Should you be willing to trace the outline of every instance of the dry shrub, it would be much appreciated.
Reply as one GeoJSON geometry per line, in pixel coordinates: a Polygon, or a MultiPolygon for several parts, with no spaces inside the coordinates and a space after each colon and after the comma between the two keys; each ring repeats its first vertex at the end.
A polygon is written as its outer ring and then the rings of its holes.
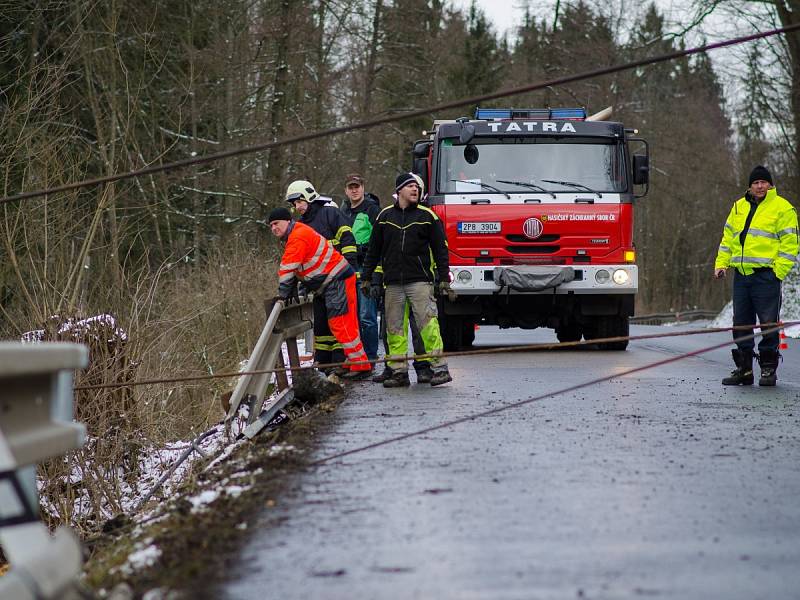
{"type": "MultiPolygon", "coordinates": [[[[76,375],[75,386],[214,374],[238,370],[240,362],[248,357],[264,324],[263,299],[275,294],[277,257],[272,251],[255,250],[236,239],[207,256],[201,267],[186,263],[165,264],[153,274],[141,274],[129,287],[129,300],[113,312],[127,335],[123,335],[106,321],[96,320],[91,327],[72,327],[64,333],[64,319],[54,318],[46,325],[44,339],[83,342],[90,347],[90,368],[76,375]]],[[[95,531],[108,518],[131,507],[131,499],[147,491],[136,488],[143,460],[153,456],[152,450],[169,442],[191,438],[223,418],[218,397],[235,384],[235,378],[219,379],[78,391],[75,395],[76,417],[87,425],[89,439],[84,448],[62,459],[50,461],[40,466],[40,486],[45,516],[52,526],[67,522],[84,532],[95,531]]]]}

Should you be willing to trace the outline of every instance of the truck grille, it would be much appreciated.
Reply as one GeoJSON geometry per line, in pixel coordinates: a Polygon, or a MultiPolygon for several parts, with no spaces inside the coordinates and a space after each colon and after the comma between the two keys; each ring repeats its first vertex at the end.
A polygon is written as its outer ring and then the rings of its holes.
{"type": "Polygon", "coordinates": [[[533,246],[529,245],[527,246],[507,246],[506,250],[513,254],[552,254],[557,252],[560,250],[560,246],[552,245],[540,245],[533,246]]]}

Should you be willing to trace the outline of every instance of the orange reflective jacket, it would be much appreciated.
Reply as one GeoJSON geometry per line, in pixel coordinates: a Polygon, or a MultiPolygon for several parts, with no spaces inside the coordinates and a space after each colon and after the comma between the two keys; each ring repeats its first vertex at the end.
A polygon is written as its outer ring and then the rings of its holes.
{"type": "Polygon", "coordinates": [[[292,222],[290,226],[286,245],[279,269],[279,295],[286,297],[290,295],[298,277],[303,282],[305,287],[311,291],[316,291],[326,286],[328,282],[338,276],[346,277],[355,273],[347,261],[325,238],[310,227],[302,223],[292,222]]]}

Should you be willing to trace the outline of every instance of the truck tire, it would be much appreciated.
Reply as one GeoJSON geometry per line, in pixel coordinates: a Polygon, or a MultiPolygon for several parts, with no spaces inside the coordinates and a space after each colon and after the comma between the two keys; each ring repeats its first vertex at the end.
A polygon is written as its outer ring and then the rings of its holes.
{"type": "Polygon", "coordinates": [[[558,341],[562,343],[567,342],[576,342],[581,340],[583,333],[583,331],[580,325],[581,324],[573,323],[566,326],[562,326],[556,329],[556,334],[558,341]]]}
{"type": "Polygon", "coordinates": [[[461,344],[464,349],[470,349],[472,346],[475,339],[475,323],[468,320],[464,320],[462,327],[462,337],[461,344]]]}
{"type": "MultiPolygon", "coordinates": [[[[585,328],[584,336],[588,340],[612,337],[627,337],[629,334],[629,322],[627,317],[615,316],[601,316],[596,317],[592,325],[585,328]]],[[[596,344],[600,350],[622,351],[626,350],[628,343],[627,339],[626,341],[608,342],[596,344]]]]}
{"type": "Polygon", "coordinates": [[[464,339],[464,320],[456,316],[447,316],[443,315],[440,319],[440,330],[443,342],[444,351],[456,351],[460,350],[464,339]]]}

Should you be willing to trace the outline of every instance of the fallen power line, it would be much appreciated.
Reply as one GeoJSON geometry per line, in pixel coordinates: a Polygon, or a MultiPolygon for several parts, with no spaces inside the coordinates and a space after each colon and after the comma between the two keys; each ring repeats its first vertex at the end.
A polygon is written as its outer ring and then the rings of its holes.
{"type": "Polygon", "coordinates": [[[520,94],[615,73],[640,67],[669,61],[688,56],[800,30],[800,23],[790,26],[665,54],[654,57],[602,68],[541,82],[447,102],[423,108],[343,126],[307,133],[270,142],[233,149],[200,157],[184,159],[161,165],[153,165],[142,169],[95,178],[39,190],[35,190],[1,198],[0,204],[74,190],[80,188],[115,182],[132,178],[214,162],[220,160],[344,133],[371,128],[381,125],[428,115],[436,112],[520,94]]]}
{"type": "MultiPolygon", "coordinates": [[[[467,422],[472,421],[557,396],[594,386],[615,379],[662,366],[728,346],[732,341],[727,341],[715,345],[670,357],[662,360],[597,378],[565,388],[543,394],[463,417],[397,436],[338,453],[312,461],[307,465],[312,466],[324,464],[342,458],[419,436],[467,422]]],[[[759,335],[772,333],[783,329],[784,325],[780,325],[768,330],[740,337],[736,341],[742,341],[752,339],[759,335]]]]}
{"type": "MultiPolygon", "coordinates": [[[[773,331],[800,324],[800,320],[781,323],[771,323],[759,325],[745,325],[697,330],[630,336],[623,336],[571,342],[548,343],[495,347],[476,350],[447,352],[435,355],[427,354],[408,356],[406,360],[434,358],[445,358],[543,350],[549,350],[587,346],[612,342],[631,341],[699,335],[744,330],[751,330],[755,328],[774,327],[773,331]]],[[[341,362],[295,367],[288,365],[278,368],[219,373],[211,375],[181,376],[125,382],[74,386],[75,391],[93,390],[150,385],[193,382],[253,375],[259,375],[282,372],[345,367],[351,363],[341,362]]],[[[380,364],[396,359],[385,357],[368,361],[372,364],[380,364]]],[[[721,345],[730,345],[734,340],[730,340],[721,345]]],[[[751,339],[747,336],[739,339],[751,339]]]]}

